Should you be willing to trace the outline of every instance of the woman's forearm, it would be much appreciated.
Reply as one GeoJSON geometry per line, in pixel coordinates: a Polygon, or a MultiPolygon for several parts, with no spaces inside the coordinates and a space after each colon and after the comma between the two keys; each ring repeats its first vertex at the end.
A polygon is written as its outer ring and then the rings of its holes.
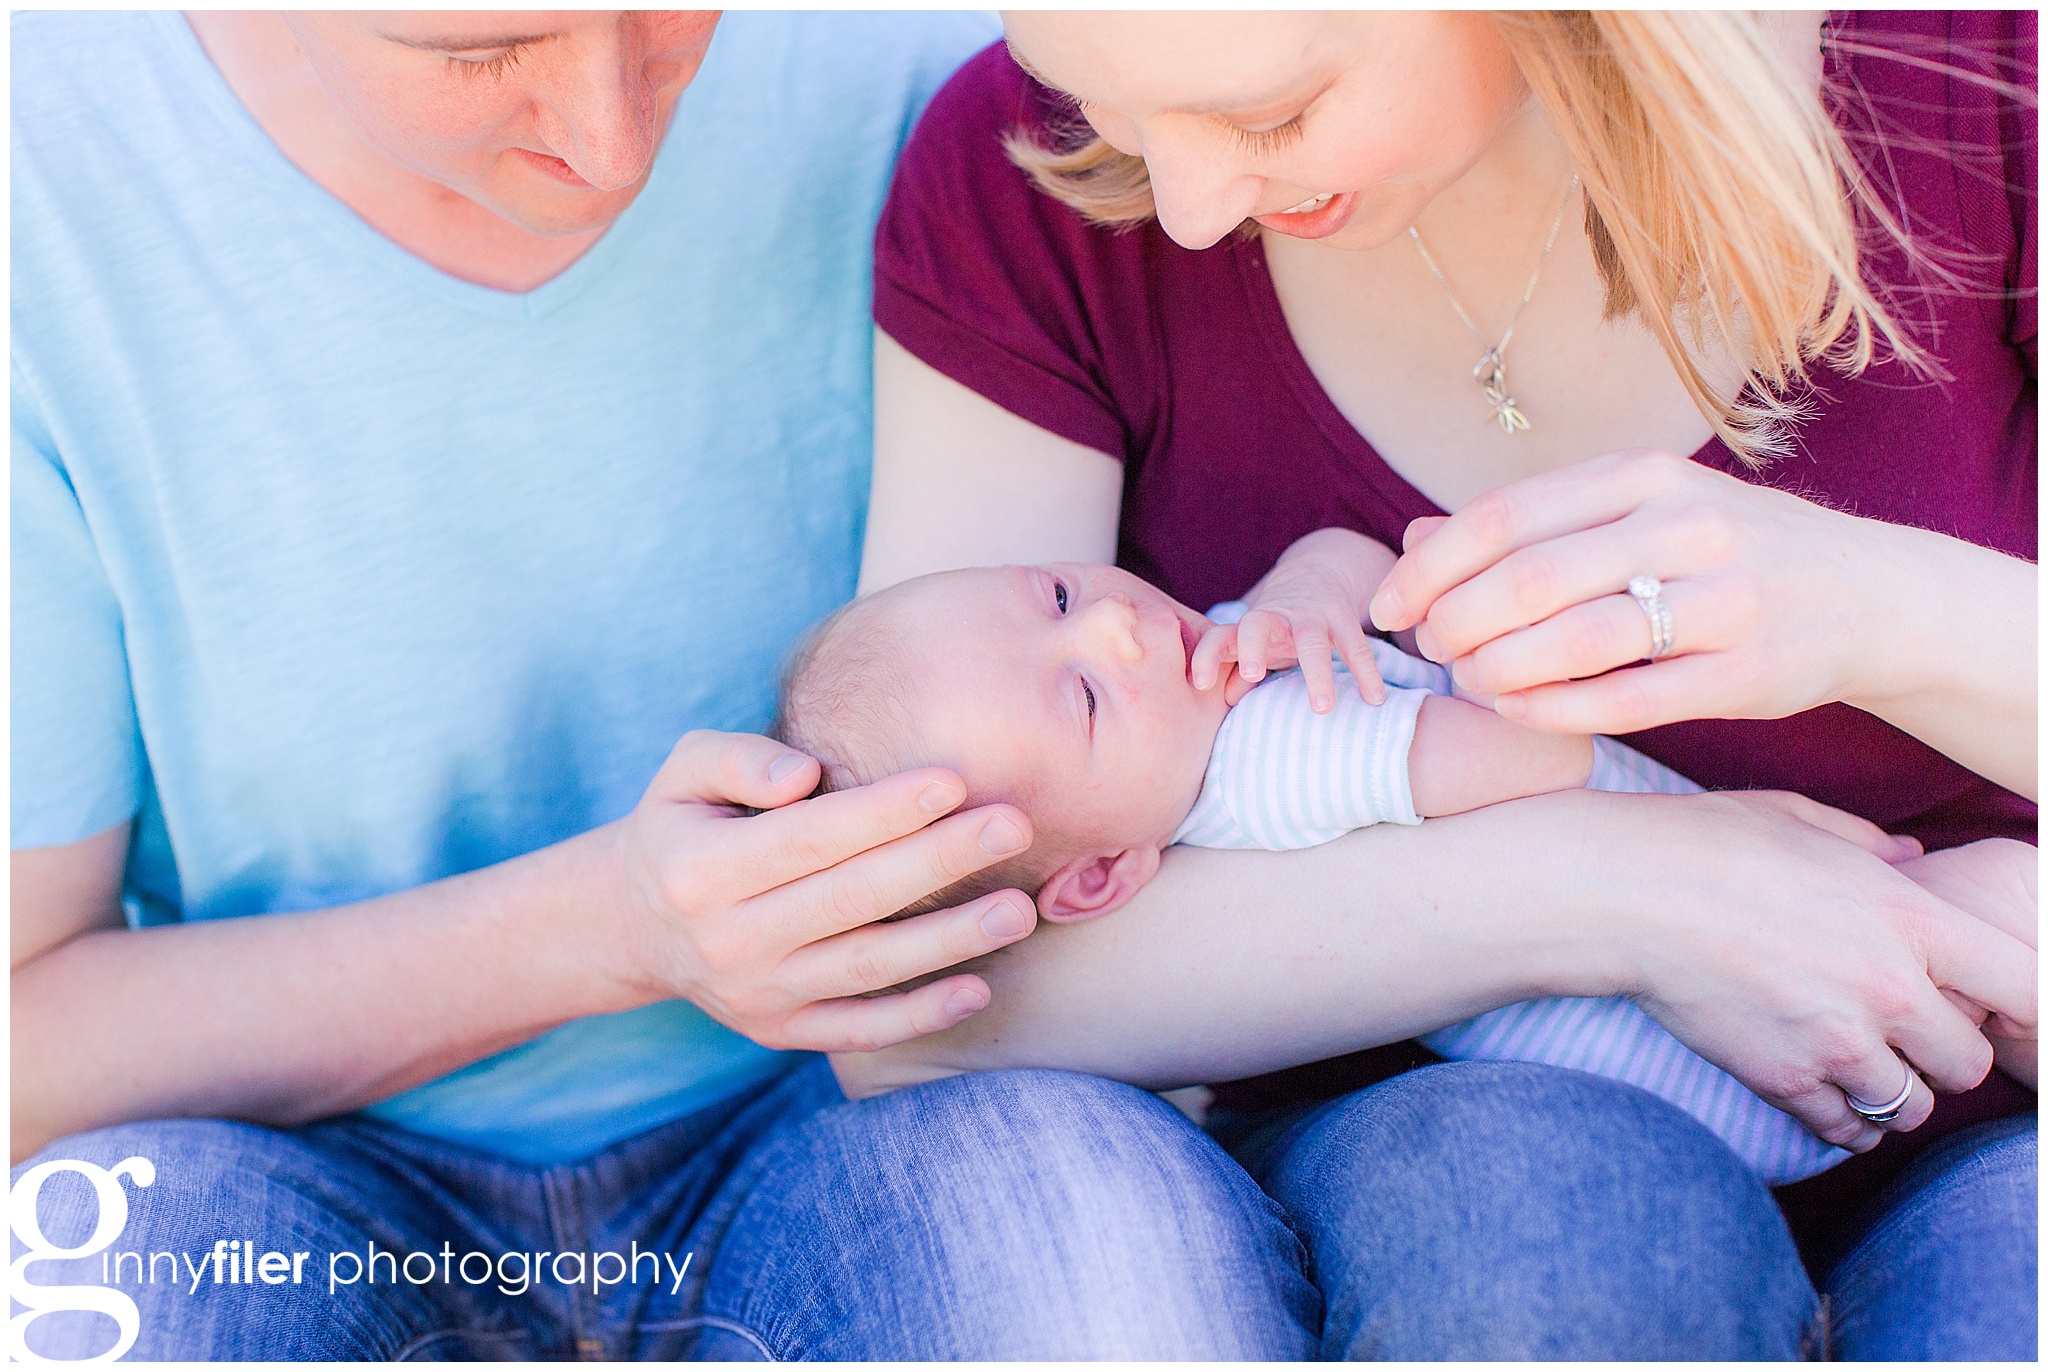
{"type": "Polygon", "coordinates": [[[1864,615],[1875,629],[1860,646],[1847,701],[1911,734],[1979,774],[2030,799],[2038,799],[2038,569],[2034,564],[1926,530],[1864,521],[1878,548],[1865,565],[1880,574],[1869,579],[1873,603],[1864,615]]]}
{"type": "Polygon", "coordinates": [[[1285,853],[1171,849],[1158,877],[1115,914],[1083,924],[1046,926],[980,967],[994,994],[989,1009],[956,1029],[877,1054],[834,1058],[849,1093],[864,1094],[966,1070],[1033,1066],[1088,1071],[1156,1088],[1235,1079],[1404,1038],[1539,994],[1598,995],[1629,989],[1629,968],[1590,891],[1594,869],[1584,855],[1590,830],[1608,827],[1610,806],[1577,791],[1516,802],[1411,827],[1377,826],[1317,848],[1285,853]]]}
{"type": "Polygon", "coordinates": [[[611,831],[599,830],[522,858],[406,892],[322,911],[82,933],[15,968],[11,988],[13,1149],[16,1160],[67,1134],[125,1120],[174,1116],[223,1116],[287,1125],[368,1104],[515,1044],[577,1016],[629,1008],[649,997],[604,960],[619,941],[599,932],[608,916],[611,831]]]}
{"type": "Polygon", "coordinates": [[[2025,943],[1949,904],[1892,867],[1918,850],[1856,818],[1781,792],[1625,796],[1577,790],[1519,800],[1415,827],[1381,826],[1299,853],[1182,852],[1132,904],[1094,923],[1048,928],[1003,953],[984,970],[995,999],[976,1020],[917,1045],[834,1060],[849,1094],[867,1094],[963,1070],[1037,1066],[1095,1072],[1154,1087],[1227,1080],[1407,1037],[1522,999],[1629,994],[1686,1045],[1830,1141],[1866,1147],[1877,1133],[1848,1109],[1843,1091],[1894,1078],[1895,1044],[1935,1090],[1967,1090],[1990,1068],[1992,1048],[1948,993],[2025,1029],[2038,1022],[2034,951],[2025,943]]]}

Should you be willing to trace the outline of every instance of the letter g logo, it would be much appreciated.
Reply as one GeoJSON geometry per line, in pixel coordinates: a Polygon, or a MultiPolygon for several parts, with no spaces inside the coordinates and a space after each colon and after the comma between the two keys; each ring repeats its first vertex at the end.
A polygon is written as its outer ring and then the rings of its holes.
{"type": "Polygon", "coordinates": [[[69,1286],[33,1284],[26,1278],[29,1264],[43,1259],[78,1259],[101,1252],[122,1234],[128,1218],[128,1200],[118,1178],[129,1175],[138,1188],[153,1185],[156,1170],[150,1161],[137,1155],[117,1163],[111,1170],[76,1160],[51,1160],[29,1170],[10,1191],[9,1212],[11,1231],[30,1250],[12,1261],[9,1270],[9,1295],[29,1310],[8,1320],[9,1356],[23,1362],[65,1361],[42,1357],[29,1349],[26,1338],[28,1326],[41,1315],[66,1311],[99,1311],[116,1320],[120,1337],[109,1351],[78,1361],[105,1362],[117,1359],[134,1345],[140,1333],[140,1313],[133,1299],[117,1289],[94,1285],[69,1286]],[[68,1170],[88,1179],[95,1191],[98,1217],[95,1229],[82,1244],[69,1248],[53,1244],[41,1230],[38,1212],[39,1194],[47,1178],[68,1170]]]}

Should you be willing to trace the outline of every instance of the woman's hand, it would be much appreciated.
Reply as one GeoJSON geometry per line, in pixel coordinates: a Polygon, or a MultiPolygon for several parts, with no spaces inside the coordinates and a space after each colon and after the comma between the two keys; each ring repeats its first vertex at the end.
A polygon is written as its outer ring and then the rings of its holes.
{"type": "Polygon", "coordinates": [[[1496,697],[1499,712],[1527,724],[1564,731],[1620,734],[1688,718],[1777,718],[1853,695],[1883,607],[1869,603],[1879,554],[1867,522],[1661,452],[1636,450],[1610,454],[1510,484],[1474,499],[1454,515],[1411,525],[1405,553],[1371,603],[1373,622],[1389,631],[1414,627],[1423,656],[1448,664],[1462,687],[1496,697]],[[1651,652],[1650,621],[1625,587],[1638,574],[1660,578],[1675,630],[1668,657],[1621,672],[1651,652]]]}
{"type": "Polygon", "coordinates": [[[1380,543],[1349,530],[1328,527],[1298,539],[1244,598],[1248,609],[1235,625],[1213,625],[1202,637],[1190,661],[1191,681],[1198,690],[1208,690],[1233,662],[1245,683],[1257,683],[1269,671],[1300,664],[1314,712],[1327,714],[1336,704],[1332,650],[1350,670],[1365,701],[1382,704],[1386,692],[1362,625],[1365,601],[1394,563],[1394,555],[1380,543]]]}
{"type": "Polygon", "coordinates": [[[819,777],[817,762],[762,736],[697,731],[683,737],[635,810],[615,829],[629,978],[660,996],[689,998],[719,1021],[769,1047],[866,1052],[952,1026],[989,1004],[988,984],[971,973],[942,978],[904,993],[871,994],[1016,942],[1035,927],[1034,902],[1015,889],[993,893],[962,906],[891,923],[877,923],[915,900],[1029,846],[1030,822],[1016,807],[996,804],[953,815],[967,793],[957,775],[934,767],[898,774],[865,787],[807,799],[819,777]]]}
{"type": "Polygon", "coordinates": [[[1993,1064],[1993,1048],[1977,1025],[1989,1012],[2019,1032],[2032,1032],[2037,1013],[2035,954],[2030,946],[1911,879],[1918,848],[1854,817],[1787,793],[1747,792],[1670,798],[1630,797],[1621,817],[1640,827],[1641,862],[1622,862],[1588,878],[1617,884],[1609,896],[1649,915],[1626,990],[1678,1037],[1830,1142],[1859,1150],[1875,1145],[1880,1131],[1848,1109],[1847,1094],[1875,1103],[1896,1096],[1904,1077],[1901,1053],[1922,1080],[1890,1129],[1910,1130],[1926,1120],[1934,1091],[1961,1091],[1976,1085],[1993,1064]]]}
{"type": "Polygon", "coordinates": [[[1415,521],[1406,535],[1406,551],[1371,602],[1372,621],[1385,631],[1414,627],[1421,655],[1449,665],[1458,684],[1518,722],[1557,731],[1624,734],[1684,719],[1782,717],[1838,700],[1875,714],[2001,785],[2031,797],[2036,793],[2036,568],[2017,559],[1929,531],[1862,519],[1659,452],[1636,449],[1595,458],[1489,491],[1449,517],[1415,521]],[[1675,634],[1668,656],[1640,667],[1652,644],[1648,617],[1624,589],[1638,574],[1660,578],[1675,634]]]}

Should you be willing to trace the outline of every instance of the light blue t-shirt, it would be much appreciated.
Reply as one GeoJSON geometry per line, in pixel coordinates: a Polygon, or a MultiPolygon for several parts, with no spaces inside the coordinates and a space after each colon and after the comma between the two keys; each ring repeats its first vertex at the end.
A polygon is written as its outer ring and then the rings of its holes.
{"type": "MultiPolygon", "coordinates": [[[[996,30],[983,14],[737,13],[723,19],[640,196],[586,257],[535,292],[508,294],[452,279],[387,241],[290,164],[225,87],[179,14],[40,14],[12,20],[12,844],[65,844],[136,818],[126,895],[133,923],[309,910],[385,894],[517,856],[629,812],[677,737],[695,727],[756,730],[770,719],[777,659],[801,628],[852,595],[869,478],[871,233],[896,155],[926,97],[996,30]]],[[[681,1001],[576,1023],[373,1108],[414,1129],[538,1163],[570,1159],[714,1101],[787,1064],[681,1001]]]]}

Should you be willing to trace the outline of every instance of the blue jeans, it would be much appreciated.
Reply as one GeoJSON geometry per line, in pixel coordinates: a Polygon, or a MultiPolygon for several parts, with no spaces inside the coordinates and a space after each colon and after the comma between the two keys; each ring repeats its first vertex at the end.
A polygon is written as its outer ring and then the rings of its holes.
{"type": "MultiPolygon", "coordinates": [[[[137,1303],[141,1333],[129,1358],[844,1358],[1773,1357],[1813,1351],[1819,1305],[1771,1200],[1712,1135],[1678,1111],[1635,1089],[1553,1068],[1466,1062],[1412,1072],[1269,1128],[1240,1150],[1248,1171],[1154,1096],[1095,1078],[1056,1072],[985,1073],[848,1104],[818,1061],[736,1099],[563,1168],[528,1169],[353,1118],[283,1132],[212,1120],[125,1125],[62,1141],[43,1156],[111,1165],[136,1154],[155,1163],[154,1185],[119,1182],[131,1206],[124,1231],[94,1255],[33,1264],[35,1282],[111,1284],[137,1303]]],[[[2032,1127],[2004,1121],[1988,1145],[1948,1144],[1839,1267],[1838,1348],[1925,1348],[1940,1356],[2011,1356],[1996,1339],[2033,1335],[2032,1127]],[[2026,1241],[1985,1246],[1987,1221],[2026,1241]]],[[[50,1243],[80,1245],[99,1214],[94,1192],[77,1173],[57,1172],[41,1189],[41,1231],[50,1243]]],[[[42,1314],[27,1329],[30,1348],[53,1357],[102,1352],[116,1337],[107,1314],[42,1314]]]]}
{"type": "MultiPolygon", "coordinates": [[[[115,1284],[139,1304],[142,1332],[129,1358],[521,1359],[534,1358],[680,1359],[1299,1358],[1312,1351],[1319,1302],[1280,1209],[1212,1142],[1156,1096],[1098,1078],[1042,1071],[964,1076],[865,1102],[846,1103],[821,1058],[759,1089],[568,1166],[534,1170],[361,1119],[343,1119],[286,1132],[221,1121],[151,1122],[64,1139],[45,1154],[111,1166],[134,1154],[154,1162],[155,1184],[127,1190],[132,1212],[111,1253],[139,1252],[115,1284]],[[277,1259],[278,1282],[216,1282],[238,1268],[208,1259],[221,1242],[246,1241],[277,1259]],[[173,1254],[151,1282],[135,1280],[157,1251],[173,1254]]],[[[41,1191],[42,1232],[54,1244],[77,1245],[96,1221],[95,1194],[78,1174],[57,1174],[41,1191]]],[[[112,1347],[116,1323],[104,1314],[54,1313],[29,1326],[29,1347],[51,1356],[82,1356],[112,1347]]],[[[103,1255],[36,1264],[38,1283],[101,1282],[103,1255]]]]}
{"type": "Polygon", "coordinates": [[[2036,1360],[2038,1345],[2036,1294],[2038,1202],[2037,1121],[2030,1116],[1995,1120],[1941,1140],[1864,1212],[1860,1237],[1828,1275],[1835,1356],[1844,1360],[2036,1360]]]}
{"type": "Polygon", "coordinates": [[[1637,1089],[1580,1073],[1521,1064],[1470,1062],[1421,1068],[1256,1131],[1234,1151],[1296,1219],[1310,1251],[1312,1276],[1328,1301],[1321,1356],[1364,1359],[1783,1359],[2034,1359],[2037,1345],[2036,1124],[2032,1116],[1996,1121],[1945,1139],[1863,1212],[1864,1238],[1826,1274],[1820,1300],[1770,1194],[1713,1134],[1674,1107],[1637,1089]]]}

